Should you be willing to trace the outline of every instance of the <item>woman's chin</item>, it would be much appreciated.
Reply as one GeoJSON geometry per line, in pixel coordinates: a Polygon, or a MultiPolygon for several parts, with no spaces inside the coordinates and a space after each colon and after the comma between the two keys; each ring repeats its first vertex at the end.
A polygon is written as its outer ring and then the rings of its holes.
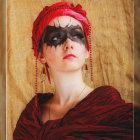
{"type": "Polygon", "coordinates": [[[81,70],[81,68],[75,68],[71,69],[67,69],[61,71],[67,73],[75,72],[81,70]]]}
{"type": "Polygon", "coordinates": [[[61,69],[59,69],[63,72],[75,72],[81,70],[82,66],[83,65],[76,65],[72,64],[74,65],[69,65],[65,66],[61,69]]]}
{"type": "Polygon", "coordinates": [[[70,61],[72,62],[68,61],[70,62],[64,63],[55,64],[55,68],[53,64],[52,70],[53,68],[53,71],[66,72],[73,72],[81,70],[82,66],[84,65],[85,61],[70,61]]]}

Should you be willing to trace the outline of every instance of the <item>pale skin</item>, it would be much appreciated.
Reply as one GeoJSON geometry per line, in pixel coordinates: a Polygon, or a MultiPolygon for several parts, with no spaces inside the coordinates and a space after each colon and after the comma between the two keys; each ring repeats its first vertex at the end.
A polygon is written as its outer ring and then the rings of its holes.
{"type": "MultiPolygon", "coordinates": [[[[60,119],[61,118],[72,108],[80,101],[86,97],[93,89],[89,87],[83,82],[82,73],[82,66],[84,65],[85,61],[89,56],[89,53],[85,46],[85,44],[80,44],[69,39],[69,38],[62,44],[57,46],[57,47],[53,46],[49,46],[48,47],[46,43],[43,44],[43,51],[39,53],[39,58],[38,56],[39,61],[43,64],[47,63],[51,72],[51,75],[55,84],[55,90],[54,97],[47,102],[47,103],[43,105],[42,114],[42,123],[46,123],[49,119],[52,120],[60,119]],[[68,54],[73,54],[77,57],[66,59],[63,58],[68,54]],[[50,119],[49,116],[49,109],[50,111],[50,119]]],[[[74,25],[74,26],[79,25],[82,29],[83,30],[81,23],[77,20],[71,17],[67,16],[63,16],[55,18],[48,24],[51,26],[60,27],[58,26],[64,27],[74,25]]]]}

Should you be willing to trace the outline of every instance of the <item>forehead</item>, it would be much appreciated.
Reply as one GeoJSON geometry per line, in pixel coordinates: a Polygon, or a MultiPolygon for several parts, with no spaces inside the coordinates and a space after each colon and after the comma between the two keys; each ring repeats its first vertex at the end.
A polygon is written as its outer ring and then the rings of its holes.
{"type": "Polygon", "coordinates": [[[58,27],[64,27],[69,26],[67,27],[72,26],[76,26],[79,25],[83,30],[82,24],[80,23],[81,22],[72,17],[68,16],[60,16],[55,18],[47,25],[58,27]]]}

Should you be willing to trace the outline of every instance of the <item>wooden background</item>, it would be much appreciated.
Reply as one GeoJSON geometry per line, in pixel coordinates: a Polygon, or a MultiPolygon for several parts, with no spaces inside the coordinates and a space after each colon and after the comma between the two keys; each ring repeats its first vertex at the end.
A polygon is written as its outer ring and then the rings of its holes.
{"type": "Polygon", "coordinates": [[[0,140],[5,140],[6,138],[6,17],[5,19],[6,15],[6,2],[2,0],[0,0],[0,140]]]}
{"type": "MultiPolygon", "coordinates": [[[[80,3],[87,12],[87,16],[91,24],[92,28],[92,40],[93,52],[92,50],[93,58],[93,82],[90,81],[90,71],[88,77],[83,77],[86,83],[93,88],[103,85],[111,85],[115,87],[120,93],[123,99],[127,102],[133,102],[133,61],[133,52],[134,48],[133,43],[133,0],[71,0],[67,0],[75,4],[80,3]]],[[[44,6],[52,4],[59,1],[57,0],[8,0],[7,3],[7,140],[12,140],[12,134],[19,116],[26,105],[34,95],[35,70],[34,65],[35,59],[33,55],[32,46],[31,35],[33,22],[37,16],[44,6]]],[[[38,79],[38,92],[44,92],[44,87],[38,79]]],[[[53,92],[53,86],[46,82],[45,86],[47,91],[53,92]]],[[[38,70],[40,74],[40,71],[43,65],[39,64],[38,70]]]]}

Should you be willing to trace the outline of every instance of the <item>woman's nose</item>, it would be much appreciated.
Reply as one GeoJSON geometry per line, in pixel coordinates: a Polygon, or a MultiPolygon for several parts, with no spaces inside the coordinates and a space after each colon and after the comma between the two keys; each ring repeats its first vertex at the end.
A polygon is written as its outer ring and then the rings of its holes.
{"type": "Polygon", "coordinates": [[[72,49],[73,51],[74,48],[72,42],[68,37],[64,44],[64,50],[67,50],[72,49]]]}

